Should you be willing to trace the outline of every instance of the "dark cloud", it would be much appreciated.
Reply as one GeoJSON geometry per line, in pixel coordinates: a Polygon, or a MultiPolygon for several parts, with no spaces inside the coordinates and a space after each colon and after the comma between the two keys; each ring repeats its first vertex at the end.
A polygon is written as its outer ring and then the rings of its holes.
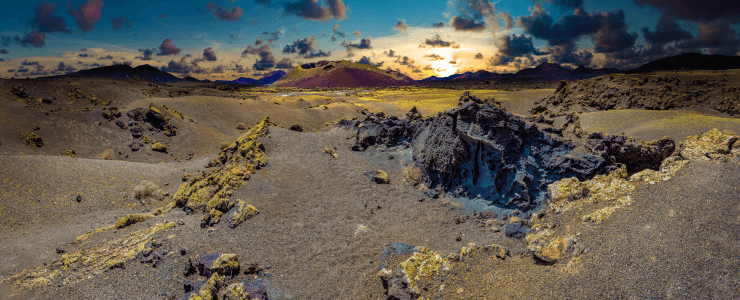
{"type": "Polygon", "coordinates": [[[346,33],[339,31],[338,30],[339,24],[337,23],[335,23],[332,28],[332,31],[337,35],[341,37],[345,37],[346,35],[346,33]]]}
{"type": "Polygon", "coordinates": [[[288,58],[283,58],[283,59],[276,63],[275,68],[278,69],[292,69],[294,68],[293,63],[293,61],[288,58]]]}
{"type": "Polygon", "coordinates": [[[132,24],[133,24],[133,20],[127,20],[125,16],[122,16],[117,19],[115,18],[111,18],[111,24],[114,29],[120,29],[124,27],[124,25],[126,29],[131,28],[132,24]]]}
{"type": "Polygon", "coordinates": [[[460,31],[480,32],[485,30],[486,26],[484,22],[477,22],[472,19],[467,19],[463,17],[455,16],[450,21],[450,26],[454,29],[460,31]]]}
{"type": "Polygon", "coordinates": [[[624,12],[619,9],[612,13],[601,13],[601,26],[594,37],[595,49],[595,53],[611,53],[621,51],[629,48],[633,46],[637,38],[637,34],[631,34],[627,32],[627,26],[624,21],[625,17],[624,12]]]}
{"type": "Polygon", "coordinates": [[[449,61],[449,64],[453,65],[457,64],[457,61],[449,61]]]}
{"type": "Polygon", "coordinates": [[[480,32],[486,29],[487,27],[485,23],[488,21],[489,25],[496,26],[494,22],[496,15],[495,9],[492,4],[487,0],[457,0],[449,2],[454,5],[460,13],[460,15],[450,18],[450,27],[459,31],[480,32]]]}
{"type": "Polygon", "coordinates": [[[336,36],[332,36],[331,39],[331,41],[337,41],[337,40],[336,36]]]}
{"type": "Polygon", "coordinates": [[[30,20],[30,27],[38,30],[39,32],[44,33],[60,32],[69,33],[70,31],[67,27],[63,18],[54,14],[57,8],[57,4],[53,2],[47,2],[43,3],[38,3],[34,9],[34,18],[30,20]]]}
{"type": "Polygon", "coordinates": [[[110,55],[106,55],[108,56],[102,56],[97,59],[99,60],[111,60],[115,59],[110,55]]]}
{"type": "Polygon", "coordinates": [[[315,0],[300,0],[292,3],[283,3],[284,14],[291,14],[310,20],[326,21],[331,18],[335,18],[339,21],[346,19],[345,6],[341,0],[327,0],[327,6],[322,6],[315,0]]]}
{"type": "Polygon", "coordinates": [[[483,59],[483,57],[482,53],[478,52],[475,56],[475,59],[483,59]]]}
{"type": "Polygon", "coordinates": [[[69,65],[67,65],[63,62],[59,62],[58,66],[56,70],[57,71],[70,73],[76,71],[76,68],[73,67],[69,65]]]}
{"type": "MultiPolygon", "coordinates": [[[[139,56],[135,57],[135,59],[146,60],[148,60],[147,61],[152,59],[152,55],[154,54],[154,50],[150,49],[139,49],[143,56],[139,56]]],[[[86,57],[85,55],[84,57],[86,57]]]]}
{"type": "Polygon", "coordinates": [[[586,50],[581,50],[583,51],[577,53],[571,49],[563,46],[560,46],[549,49],[548,53],[550,54],[550,61],[554,63],[563,64],[572,64],[580,66],[585,66],[590,65],[593,55],[592,53],[586,50]]]}
{"type": "Polygon", "coordinates": [[[204,50],[203,55],[203,59],[205,59],[207,61],[217,61],[217,59],[215,51],[210,47],[205,49],[204,50]]]}
{"type": "Polygon", "coordinates": [[[243,11],[241,7],[235,7],[230,10],[228,7],[217,6],[213,1],[207,3],[206,8],[209,12],[213,11],[213,17],[217,18],[223,21],[236,21],[240,20],[241,16],[243,15],[243,11]]]}
{"type": "Polygon", "coordinates": [[[156,54],[160,56],[167,55],[175,55],[180,53],[181,49],[178,48],[174,45],[172,45],[172,39],[166,39],[160,46],[159,48],[160,52],[156,54]]]}
{"type": "Polygon", "coordinates": [[[399,65],[414,66],[412,65],[416,62],[407,56],[400,57],[399,55],[399,57],[396,61],[396,63],[401,64],[399,65]]]}
{"type": "Polygon", "coordinates": [[[106,65],[102,64],[94,63],[90,66],[97,67],[102,67],[106,65]]]}
{"type": "Polygon", "coordinates": [[[407,31],[409,26],[406,23],[405,25],[405,20],[399,20],[395,25],[393,28],[394,30],[406,32],[407,31]]]}
{"type": "Polygon", "coordinates": [[[321,50],[314,49],[315,36],[310,36],[312,37],[300,39],[295,41],[291,44],[286,45],[282,51],[284,53],[296,53],[303,56],[305,58],[324,57],[329,56],[332,52],[325,52],[321,50]]]}
{"type": "Polygon", "coordinates": [[[9,53],[6,49],[2,48],[4,49],[0,49],[0,54],[9,54],[9,53]]]}
{"type": "Polygon", "coordinates": [[[381,61],[377,63],[373,63],[369,57],[365,56],[364,56],[357,62],[359,63],[374,66],[379,67],[383,67],[381,66],[385,63],[382,61],[381,61]]]}
{"type": "Polygon", "coordinates": [[[25,66],[36,65],[40,65],[38,61],[29,61],[26,59],[25,58],[23,62],[21,62],[21,65],[25,66]]]}
{"type": "Polygon", "coordinates": [[[23,73],[31,71],[27,68],[20,68],[16,70],[18,71],[16,72],[23,73]]]}
{"type": "Polygon", "coordinates": [[[372,49],[371,42],[372,41],[368,38],[365,38],[361,39],[359,44],[355,44],[344,42],[343,41],[342,46],[346,47],[348,50],[351,49],[372,49]]]}
{"type": "Polygon", "coordinates": [[[303,58],[310,58],[323,57],[327,57],[331,55],[331,51],[327,52],[323,52],[325,51],[318,49],[320,50],[314,51],[313,51],[304,55],[303,54],[303,58]]]}
{"type": "Polygon", "coordinates": [[[246,57],[249,55],[258,55],[261,59],[256,60],[252,68],[254,70],[268,70],[274,68],[276,64],[274,55],[272,54],[270,45],[264,45],[260,47],[254,47],[250,44],[242,53],[242,57],[246,57]]]}
{"type": "Polygon", "coordinates": [[[220,65],[216,67],[211,71],[214,73],[224,73],[224,72],[226,68],[225,66],[221,65],[220,65]]]}
{"type": "Polygon", "coordinates": [[[639,5],[648,5],[658,9],[664,14],[680,19],[693,21],[697,21],[705,23],[719,19],[734,20],[735,25],[740,17],[740,5],[737,1],[715,0],[635,0],[634,2],[639,5]]]}
{"type": "Polygon", "coordinates": [[[195,63],[192,62],[188,63],[186,58],[182,57],[179,62],[172,60],[165,66],[160,67],[161,70],[165,72],[184,74],[191,73],[204,73],[207,71],[200,67],[195,63]]]}
{"type": "Polygon", "coordinates": [[[673,17],[663,14],[658,20],[655,31],[651,32],[648,28],[642,28],[643,36],[647,42],[654,46],[662,46],[668,43],[692,38],[692,35],[687,31],[681,28],[673,17]]]}
{"type": "Polygon", "coordinates": [[[87,32],[94,28],[95,23],[98,21],[101,15],[101,9],[104,5],[102,0],[88,0],[86,3],[79,5],[77,10],[73,10],[72,6],[68,0],[67,3],[67,9],[69,14],[73,16],[79,29],[83,32],[87,32]]]}
{"type": "Polygon", "coordinates": [[[426,39],[424,43],[426,45],[428,45],[434,48],[439,48],[450,47],[456,43],[452,42],[443,41],[439,35],[439,34],[435,34],[434,38],[432,39],[426,39]]]}
{"type": "Polygon", "coordinates": [[[444,60],[445,58],[442,56],[435,54],[432,54],[428,55],[424,55],[424,57],[430,58],[430,61],[440,60],[444,60]]]}
{"type": "Polygon", "coordinates": [[[432,27],[435,28],[443,28],[447,26],[447,24],[445,22],[441,21],[437,22],[432,23],[432,27]]]}
{"type": "Polygon", "coordinates": [[[2,46],[9,46],[12,42],[13,40],[11,36],[2,36],[2,46]]]}
{"type": "Polygon", "coordinates": [[[397,56],[394,50],[390,49],[388,51],[384,51],[383,54],[387,55],[389,57],[400,57],[398,56],[397,56]]]}
{"type": "Polygon", "coordinates": [[[714,21],[699,24],[699,35],[691,40],[683,40],[675,46],[685,51],[698,52],[702,49],[706,48],[709,54],[719,54],[736,56],[740,50],[740,40],[737,32],[731,28],[732,24],[737,21],[719,19],[714,21]]]}
{"type": "Polygon", "coordinates": [[[38,47],[43,47],[45,44],[45,34],[37,31],[38,30],[33,30],[32,32],[26,35],[22,38],[21,38],[17,36],[16,35],[15,40],[21,43],[24,47],[30,44],[31,46],[38,47]]]}
{"type": "Polygon", "coordinates": [[[537,0],[533,2],[547,2],[554,5],[566,7],[570,8],[574,8],[578,7],[583,6],[583,0],[537,0]]]}
{"type": "Polygon", "coordinates": [[[130,65],[128,66],[132,65],[132,62],[130,61],[124,61],[120,62],[116,61],[113,61],[112,64],[115,65],[130,65]]]}
{"type": "Polygon", "coordinates": [[[435,69],[430,65],[428,65],[424,67],[423,70],[429,71],[433,71],[435,69]]]}
{"type": "Polygon", "coordinates": [[[353,32],[352,36],[359,36],[361,35],[361,31],[359,30],[355,30],[357,31],[353,32]]]}

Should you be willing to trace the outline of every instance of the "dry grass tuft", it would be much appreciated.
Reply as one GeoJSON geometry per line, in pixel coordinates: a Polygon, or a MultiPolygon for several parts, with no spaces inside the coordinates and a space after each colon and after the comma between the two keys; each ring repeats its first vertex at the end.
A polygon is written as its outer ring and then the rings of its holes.
{"type": "Polygon", "coordinates": [[[230,144],[227,142],[221,142],[219,145],[220,150],[223,150],[227,148],[230,144]]]}
{"type": "Polygon", "coordinates": [[[403,173],[407,181],[413,184],[418,184],[422,179],[422,173],[420,168],[415,165],[411,165],[403,168],[403,173]]]}
{"type": "Polygon", "coordinates": [[[133,189],[133,195],[136,199],[140,200],[149,199],[153,199],[159,201],[163,200],[167,194],[158,187],[154,182],[148,180],[144,180],[133,189]]]}
{"type": "Polygon", "coordinates": [[[238,123],[236,127],[236,129],[240,130],[244,130],[248,129],[248,126],[244,123],[238,123]]]}
{"type": "Polygon", "coordinates": [[[103,159],[106,160],[112,160],[113,158],[113,149],[108,149],[103,152],[99,154],[98,153],[98,157],[103,159]]]}

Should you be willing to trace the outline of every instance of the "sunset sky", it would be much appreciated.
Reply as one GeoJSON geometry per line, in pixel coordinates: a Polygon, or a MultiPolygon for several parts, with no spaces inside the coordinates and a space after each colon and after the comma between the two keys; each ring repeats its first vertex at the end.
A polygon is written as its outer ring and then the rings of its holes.
{"type": "Polygon", "coordinates": [[[740,50],[740,1],[701,0],[629,0],[625,1],[555,0],[532,1],[526,0],[426,0],[416,1],[380,0],[376,1],[344,0],[238,0],[132,1],[74,0],[53,2],[21,1],[4,1],[0,13],[0,78],[31,77],[60,74],[111,64],[152,65],[178,76],[192,76],[199,79],[230,80],[242,77],[259,78],[274,70],[286,71],[299,64],[324,60],[352,60],[401,71],[415,79],[481,69],[499,72],[512,72],[545,62],[558,63],[568,66],[611,67],[630,69],[652,60],[685,52],[737,55],[740,50]]]}

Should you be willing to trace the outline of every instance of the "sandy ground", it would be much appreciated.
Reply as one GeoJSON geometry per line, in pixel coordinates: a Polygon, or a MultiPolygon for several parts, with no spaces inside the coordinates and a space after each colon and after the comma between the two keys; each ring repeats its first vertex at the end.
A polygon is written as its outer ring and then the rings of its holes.
{"type": "MultiPolygon", "coordinates": [[[[298,99],[273,102],[274,95],[246,99],[200,95],[172,98],[133,95],[118,104],[121,110],[163,104],[182,112],[186,120],[178,120],[179,134],[169,140],[172,153],[140,152],[133,155],[125,146],[131,135],[111,124],[96,125],[100,112],[55,112],[50,116],[3,97],[0,102],[0,126],[10,129],[0,132],[0,250],[2,278],[47,263],[61,256],[54,249],[62,246],[69,252],[88,248],[167,220],[183,223],[156,237],[171,253],[155,268],[134,260],[125,263],[125,269],[114,269],[75,284],[48,287],[33,291],[0,284],[0,291],[7,299],[177,299],[182,293],[188,259],[196,260],[200,254],[236,253],[243,265],[254,262],[265,270],[258,276],[242,273],[229,281],[254,280],[265,283],[272,299],[385,299],[385,290],[377,275],[383,244],[399,242],[426,247],[440,253],[456,252],[469,243],[504,245],[511,253],[504,261],[477,254],[448,277],[446,292],[440,293],[441,299],[601,298],[614,299],[652,299],[737,298],[739,233],[736,229],[740,213],[736,188],[739,163],[692,162],[669,181],[639,187],[633,195],[635,205],[617,212],[599,226],[584,227],[579,238],[590,250],[578,260],[554,265],[536,264],[523,242],[485,228],[464,207],[445,198],[432,199],[404,179],[402,169],[408,162],[409,149],[399,148],[357,152],[350,151],[349,131],[328,128],[332,121],[357,115],[363,104],[402,116],[404,105],[368,101],[340,94],[325,104],[320,99],[301,103],[298,99]],[[188,215],[179,209],[132,226],[95,235],[85,245],[73,244],[75,238],[94,229],[110,225],[126,214],[150,211],[172,200],[143,204],[130,195],[134,186],[144,179],[155,181],[164,191],[174,194],[184,173],[197,174],[218,152],[218,142],[231,142],[244,132],[234,128],[239,121],[252,125],[266,115],[285,128],[298,121],[308,130],[301,133],[273,126],[263,141],[269,163],[231,197],[254,205],[261,213],[233,230],[221,222],[211,230],[200,227],[201,212],[188,215]],[[36,122],[45,146],[35,150],[20,142],[19,134],[36,122]],[[391,184],[377,184],[362,173],[380,169],[388,172],[391,184]],[[96,154],[107,148],[122,152],[111,160],[98,159],[96,154]],[[71,145],[78,149],[79,158],[56,156],[71,145]],[[324,152],[324,147],[337,148],[337,159],[324,152]],[[193,152],[193,158],[176,162],[176,157],[193,152]]],[[[582,114],[583,129],[619,132],[649,140],[667,135],[680,139],[715,127],[740,131],[735,119],[703,111],[615,111],[582,114]]],[[[552,90],[511,92],[499,98],[512,113],[526,113],[534,101],[552,90]]]]}

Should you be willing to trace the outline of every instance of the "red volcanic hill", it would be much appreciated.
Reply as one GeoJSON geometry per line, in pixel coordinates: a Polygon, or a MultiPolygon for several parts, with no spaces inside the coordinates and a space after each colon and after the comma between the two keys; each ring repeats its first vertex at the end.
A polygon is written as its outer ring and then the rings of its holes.
{"type": "Polygon", "coordinates": [[[317,87],[374,87],[416,85],[415,81],[402,73],[390,70],[382,70],[374,66],[358,63],[342,60],[344,61],[320,61],[316,63],[304,64],[293,69],[284,76],[270,86],[277,87],[300,87],[304,88],[317,87]]]}

